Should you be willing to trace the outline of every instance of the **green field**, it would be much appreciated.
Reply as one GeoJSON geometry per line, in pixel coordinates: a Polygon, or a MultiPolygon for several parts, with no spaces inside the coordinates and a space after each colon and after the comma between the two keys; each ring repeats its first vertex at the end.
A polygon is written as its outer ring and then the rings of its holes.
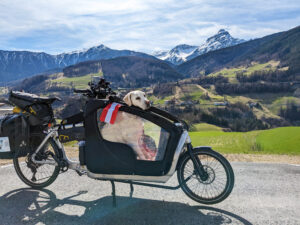
{"type": "Polygon", "coordinates": [[[281,97],[272,102],[272,103],[269,107],[272,112],[276,114],[279,112],[280,108],[286,108],[286,105],[290,102],[294,102],[296,104],[300,104],[300,98],[295,97],[291,96],[287,96],[289,97],[281,97]]]}
{"type": "Polygon", "coordinates": [[[196,124],[192,126],[190,130],[194,132],[198,132],[196,131],[200,132],[215,131],[222,131],[222,128],[219,127],[211,124],[203,123],[198,123],[200,124],[196,124]]]}
{"type": "MultiPolygon", "coordinates": [[[[204,123],[193,126],[199,130],[190,132],[193,146],[210,146],[214,149],[222,153],[245,154],[257,154],[300,155],[300,127],[284,127],[267,130],[263,130],[247,132],[222,132],[220,127],[204,123]]],[[[70,142],[64,145],[69,146],[78,147],[77,142],[70,142]]],[[[148,130],[149,134],[153,137],[157,136],[150,134],[152,132],[158,133],[153,129],[148,130]]]]}
{"type": "Polygon", "coordinates": [[[60,86],[68,86],[66,87],[72,86],[75,88],[87,88],[88,86],[88,82],[90,82],[92,77],[95,76],[102,76],[104,75],[100,72],[101,73],[92,74],[88,74],[83,76],[75,77],[60,77],[56,79],[51,80],[52,85],[54,82],[60,86]]]}
{"type": "Polygon", "coordinates": [[[221,75],[227,77],[235,77],[238,72],[242,72],[247,75],[249,75],[254,72],[257,71],[267,71],[279,69],[280,70],[285,70],[288,68],[280,68],[278,67],[280,62],[271,60],[272,61],[270,61],[266,63],[254,63],[254,62],[250,65],[246,67],[244,66],[236,68],[226,68],[216,72],[209,74],[209,76],[214,76],[221,75]]]}
{"type": "Polygon", "coordinates": [[[206,132],[204,127],[202,131],[190,132],[190,135],[192,140],[193,146],[210,146],[219,151],[225,153],[234,153],[257,154],[279,154],[296,155],[300,155],[300,127],[283,127],[267,130],[263,130],[247,132],[234,132],[212,131],[211,132],[209,128],[206,132]]]}

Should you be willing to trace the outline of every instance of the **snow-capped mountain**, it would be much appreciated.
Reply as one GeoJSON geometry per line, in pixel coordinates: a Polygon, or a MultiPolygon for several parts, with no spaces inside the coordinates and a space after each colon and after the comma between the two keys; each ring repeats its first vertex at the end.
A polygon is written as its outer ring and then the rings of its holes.
{"type": "Polygon", "coordinates": [[[87,49],[88,50],[77,51],[69,53],[65,53],[61,54],[55,56],[56,64],[57,62],[60,68],[80,62],[93,60],[108,59],[114,58],[122,56],[139,56],[149,58],[153,57],[144,53],[127,50],[115,50],[107,47],[101,44],[101,45],[87,49]]]}
{"type": "Polygon", "coordinates": [[[206,42],[199,46],[193,46],[182,44],[184,45],[179,45],[175,47],[169,51],[165,51],[155,52],[152,54],[159,59],[168,61],[176,65],[178,65],[184,62],[206,53],[210,51],[212,51],[223,48],[228,47],[242,43],[245,40],[234,38],[230,35],[228,31],[221,29],[217,34],[207,39],[206,42]]]}
{"type": "Polygon", "coordinates": [[[245,41],[234,38],[225,30],[221,29],[217,34],[207,39],[205,43],[200,46],[193,46],[184,44],[176,46],[176,47],[169,51],[162,51],[154,53],[153,56],[144,53],[127,50],[117,50],[109,48],[103,45],[96,46],[85,50],[78,51],[53,55],[42,52],[16,51],[4,51],[0,50],[0,82],[12,81],[15,80],[22,79],[35,74],[44,73],[48,71],[58,70],[70,65],[76,64],[80,62],[94,60],[109,59],[124,56],[137,56],[145,58],[154,58],[154,56],[162,60],[168,61],[176,65],[177,65],[210,51],[235,45],[245,41]]]}
{"type": "Polygon", "coordinates": [[[168,61],[176,65],[180,64],[186,61],[188,56],[190,56],[197,48],[197,46],[193,46],[184,44],[180,45],[178,45],[169,51],[158,51],[153,53],[154,56],[162,60],[168,61]]]}
{"type": "Polygon", "coordinates": [[[20,79],[36,74],[55,69],[63,68],[67,66],[75,64],[80,62],[92,60],[108,59],[115,58],[121,56],[136,56],[148,58],[155,58],[151,56],[144,53],[127,50],[117,50],[111,49],[103,45],[99,45],[85,50],[77,51],[55,55],[51,55],[43,52],[37,53],[38,52],[20,51],[4,51],[0,50],[0,82],[9,81],[20,79]]]}

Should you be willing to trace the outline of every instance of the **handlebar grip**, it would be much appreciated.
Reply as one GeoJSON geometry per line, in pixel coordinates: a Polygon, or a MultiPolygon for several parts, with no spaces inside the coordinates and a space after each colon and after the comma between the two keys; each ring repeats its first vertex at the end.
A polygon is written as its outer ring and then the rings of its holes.
{"type": "Polygon", "coordinates": [[[89,93],[89,90],[87,89],[73,89],[73,92],[78,93],[89,93]]]}

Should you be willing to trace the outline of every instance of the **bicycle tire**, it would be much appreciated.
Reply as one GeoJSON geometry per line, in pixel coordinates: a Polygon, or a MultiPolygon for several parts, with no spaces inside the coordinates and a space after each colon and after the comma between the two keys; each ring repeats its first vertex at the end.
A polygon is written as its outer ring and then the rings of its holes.
{"type": "MultiPolygon", "coordinates": [[[[193,148],[193,153],[196,157],[203,156],[211,157],[213,159],[217,162],[219,162],[222,166],[226,174],[226,183],[222,192],[215,196],[209,197],[205,197],[201,196],[190,189],[187,183],[190,181],[184,182],[185,178],[185,168],[187,167],[187,163],[192,160],[188,152],[187,152],[182,156],[178,164],[178,168],[177,173],[178,181],[181,185],[181,188],[186,195],[192,199],[200,203],[205,204],[215,204],[220,202],[224,200],[229,196],[233,189],[234,185],[234,173],[232,168],[230,164],[225,157],[224,157],[219,153],[210,149],[193,148]]],[[[206,166],[206,170],[210,170],[212,175],[214,173],[214,180],[211,179],[214,183],[217,178],[215,172],[212,168],[206,165],[201,161],[204,167],[206,166]]],[[[200,177],[196,175],[196,178],[201,185],[200,177]]],[[[202,182],[202,185],[208,185],[202,182]]],[[[193,174],[196,173],[194,168],[193,174]]],[[[195,176],[194,174],[189,176],[195,176]]]]}

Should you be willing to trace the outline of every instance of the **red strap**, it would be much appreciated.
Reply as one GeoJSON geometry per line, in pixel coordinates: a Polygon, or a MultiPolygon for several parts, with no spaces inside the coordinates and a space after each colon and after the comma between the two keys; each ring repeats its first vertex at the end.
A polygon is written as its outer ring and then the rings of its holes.
{"type": "Polygon", "coordinates": [[[121,106],[119,103],[115,108],[112,114],[111,121],[110,119],[110,124],[114,124],[115,120],[116,120],[117,114],[119,110],[119,109],[121,106]]]}
{"type": "Polygon", "coordinates": [[[111,103],[107,105],[103,110],[100,117],[100,121],[103,122],[104,122],[108,111],[112,104],[111,103]]]}

